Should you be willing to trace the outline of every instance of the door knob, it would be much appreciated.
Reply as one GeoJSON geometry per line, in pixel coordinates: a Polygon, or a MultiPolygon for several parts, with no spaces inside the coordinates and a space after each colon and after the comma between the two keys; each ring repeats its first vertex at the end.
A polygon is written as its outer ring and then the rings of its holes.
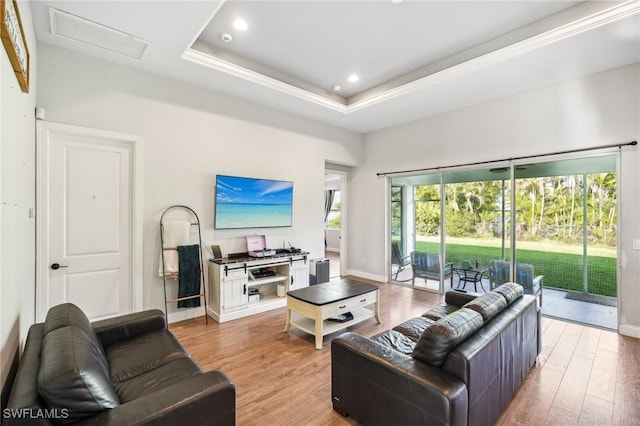
{"type": "Polygon", "coordinates": [[[50,269],[56,270],[60,268],[65,268],[69,266],[67,265],[61,265],[58,263],[53,263],[50,267],[52,268],[50,269]]]}

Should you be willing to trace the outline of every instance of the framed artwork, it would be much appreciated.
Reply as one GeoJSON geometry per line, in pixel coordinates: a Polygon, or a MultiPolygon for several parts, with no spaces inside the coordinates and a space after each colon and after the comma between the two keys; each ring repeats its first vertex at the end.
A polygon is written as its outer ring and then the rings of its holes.
{"type": "Polygon", "coordinates": [[[30,72],[29,53],[25,36],[16,0],[0,0],[0,36],[22,91],[28,94],[29,88],[29,78],[30,72]]]}

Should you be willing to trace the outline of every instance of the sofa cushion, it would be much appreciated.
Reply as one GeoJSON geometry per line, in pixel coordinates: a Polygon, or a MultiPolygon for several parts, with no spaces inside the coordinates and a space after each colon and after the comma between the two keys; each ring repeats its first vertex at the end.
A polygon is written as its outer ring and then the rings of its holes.
{"type": "Polygon", "coordinates": [[[414,349],[416,342],[400,332],[393,330],[388,330],[373,336],[369,339],[386,347],[393,349],[406,355],[411,355],[414,349]]]}
{"type": "Polygon", "coordinates": [[[455,305],[447,304],[442,304],[437,306],[422,314],[422,316],[430,319],[434,321],[437,321],[454,312],[461,308],[455,305]]]}
{"type": "Polygon", "coordinates": [[[48,310],[44,324],[44,333],[46,334],[59,328],[69,326],[73,326],[82,330],[87,334],[91,334],[93,331],[90,321],[81,309],[72,303],[63,303],[65,304],[56,305],[48,310]]]}
{"type": "Polygon", "coordinates": [[[90,321],[83,311],[77,306],[71,303],[64,303],[50,308],[44,322],[44,333],[46,334],[57,329],[68,326],[73,326],[85,332],[92,340],[94,344],[104,352],[104,348],[99,338],[93,329],[90,321]]]}
{"type": "Polygon", "coordinates": [[[175,359],[190,357],[172,333],[167,330],[162,329],[156,331],[143,334],[130,339],[114,343],[107,348],[106,353],[110,368],[112,382],[117,383],[125,381],[154,369],[175,359]]]}
{"type": "Polygon", "coordinates": [[[142,398],[150,394],[187,380],[192,377],[198,376],[202,374],[202,369],[190,358],[179,358],[127,380],[114,384],[116,392],[122,404],[127,402],[142,398]]]}
{"type": "Polygon", "coordinates": [[[445,360],[449,351],[473,334],[483,326],[483,320],[481,315],[475,311],[464,307],[438,320],[427,328],[418,341],[412,354],[414,358],[421,360],[437,367],[441,367],[445,360]]]}
{"type": "Polygon", "coordinates": [[[472,301],[464,305],[465,308],[471,309],[481,314],[484,322],[491,320],[496,315],[507,307],[507,302],[503,296],[497,293],[493,293],[489,292],[478,297],[472,301]]]}
{"type": "Polygon", "coordinates": [[[423,317],[416,317],[404,322],[397,326],[392,329],[397,331],[408,337],[410,339],[416,343],[420,337],[428,326],[434,323],[435,321],[431,319],[423,317]]]}
{"type": "Polygon", "coordinates": [[[119,405],[119,400],[109,377],[109,373],[102,348],[95,345],[95,341],[81,329],[74,326],[66,326],[51,331],[44,337],[41,355],[41,363],[37,378],[39,394],[49,407],[62,410],[67,408],[69,416],[65,419],[59,419],[64,423],[71,423],[96,414],[108,408],[113,408],[119,405]]]}
{"type": "Polygon", "coordinates": [[[521,285],[514,283],[505,283],[495,288],[491,292],[500,294],[504,297],[507,302],[507,306],[509,305],[519,298],[524,294],[524,289],[521,285]]]}
{"type": "Polygon", "coordinates": [[[444,303],[461,307],[479,295],[479,294],[460,289],[453,289],[445,293],[444,303]]]}

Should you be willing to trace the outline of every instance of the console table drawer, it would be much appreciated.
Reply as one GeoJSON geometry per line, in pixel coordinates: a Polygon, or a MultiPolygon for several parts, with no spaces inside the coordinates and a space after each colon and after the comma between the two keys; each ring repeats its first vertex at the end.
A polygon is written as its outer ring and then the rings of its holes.
{"type": "Polygon", "coordinates": [[[247,277],[248,279],[248,274],[246,270],[243,268],[240,268],[236,269],[231,269],[227,271],[223,274],[223,281],[226,281],[240,279],[247,277]]]}
{"type": "Polygon", "coordinates": [[[346,300],[336,303],[335,313],[340,314],[348,312],[356,308],[366,306],[377,302],[377,292],[373,292],[366,294],[346,300]]]}

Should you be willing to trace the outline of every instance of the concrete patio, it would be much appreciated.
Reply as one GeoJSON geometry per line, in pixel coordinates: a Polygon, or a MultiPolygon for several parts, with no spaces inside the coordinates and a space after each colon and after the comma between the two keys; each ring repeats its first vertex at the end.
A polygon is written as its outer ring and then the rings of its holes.
{"type": "MultiPolygon", "coordinates": [[[[616,306],[608,306],[600,304],[568,299],[565,296],[567,292],[559,289],[550,288],[545,286],[543,292],[542,316],[559,319],[611,330],[617,330],[617,320],[618,310],[616,306]]],[[[438,282],[429,280],[425,282],[425,279],[416,279],[414,287],[436,291],[438,290],[438,282]]],[[[412,272],[410,267],[407,267],[398,274],[397,283],[411,286],[411,282],[412,272]]],[[[482,287],[478,282],[477,292],[487,291],[489,287],[488,279],[484,278],[482,281],[482,287]]],[[[451,281],[449,277],[445,282],[445,292],[451,289],[451,281]]],[[[458,278],[454,273],[453,285],[456,289],[458,286],[458,278]]],[[[466,291],[475,291],[471,284],[466,284],[466,291]]]]}

